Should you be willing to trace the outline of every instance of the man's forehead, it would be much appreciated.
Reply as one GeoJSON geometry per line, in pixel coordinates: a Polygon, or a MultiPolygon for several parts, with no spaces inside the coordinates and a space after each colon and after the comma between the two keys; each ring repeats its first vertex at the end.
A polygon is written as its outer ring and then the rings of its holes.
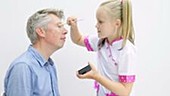
{"type": "Polygon", "coordinates": [[[51,22],[55,22],[57,24],[62,24],[64,20],[62,19],[61,19],[55,15],[50,15],[51,19],[51,22]]]}

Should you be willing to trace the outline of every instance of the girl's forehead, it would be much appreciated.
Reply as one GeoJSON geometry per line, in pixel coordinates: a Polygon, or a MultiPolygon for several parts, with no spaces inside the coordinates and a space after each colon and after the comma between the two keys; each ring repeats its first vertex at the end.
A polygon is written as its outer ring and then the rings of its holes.
{"type": "Polygon", "coordinates": [[[108,13],[107,13],[105,9],[104,11],[104,9],[99,7],[97,10],[96,15],[96,17],[101,18],[108,18],[108,13]]]}
{"type": "Polygon", "coordinates": [[[97,9],[97,13],[103,13],[104,12],[104,8],[103,7],[100,7],[97,9]]]}

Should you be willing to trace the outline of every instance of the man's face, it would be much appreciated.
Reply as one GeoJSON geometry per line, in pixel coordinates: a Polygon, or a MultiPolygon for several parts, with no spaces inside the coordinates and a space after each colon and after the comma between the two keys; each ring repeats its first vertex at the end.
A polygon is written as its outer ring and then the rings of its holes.
{"type": "Polygon", "coordinates": [[[59,48],[63,47],[63,46],[65,42],[66,36],[65,36],[67,33],[67,31],[64,27],[63,21],[62,23],[60,19],[61,18],[59,18],[56,16],[52,14],[48,15],[52,18],[50,22],[48,23],[47,28],[45,35],[45,40],[48,45],[49,46],[50,46],[55,49],[59,49],[59,48]]]}

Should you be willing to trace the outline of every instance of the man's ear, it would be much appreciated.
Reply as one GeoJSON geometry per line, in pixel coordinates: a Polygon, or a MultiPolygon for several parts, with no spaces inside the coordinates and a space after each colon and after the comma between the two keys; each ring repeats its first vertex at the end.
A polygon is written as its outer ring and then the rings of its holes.
{"type": "Polygon", "coordinates": [[[35,30],[39,37],[45,37],[45,30],[42,28],[36,28],[36,30],[35,30]]]}

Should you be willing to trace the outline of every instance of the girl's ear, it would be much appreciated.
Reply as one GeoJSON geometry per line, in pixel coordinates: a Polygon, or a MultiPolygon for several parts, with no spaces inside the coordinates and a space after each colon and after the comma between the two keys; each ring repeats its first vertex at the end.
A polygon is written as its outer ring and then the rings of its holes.
{"type": "Polygon", "coordinates": [[[116,19],[115,22],[116,27],[120,27],[121,25],[121,20],[120,19],[116,19]]]}
{"type": "Polygon", "coordinates": [[[42,28],[36,28],[36,30],[35,30],[39,37],[45,37],[45,30],[42,28]]]}

